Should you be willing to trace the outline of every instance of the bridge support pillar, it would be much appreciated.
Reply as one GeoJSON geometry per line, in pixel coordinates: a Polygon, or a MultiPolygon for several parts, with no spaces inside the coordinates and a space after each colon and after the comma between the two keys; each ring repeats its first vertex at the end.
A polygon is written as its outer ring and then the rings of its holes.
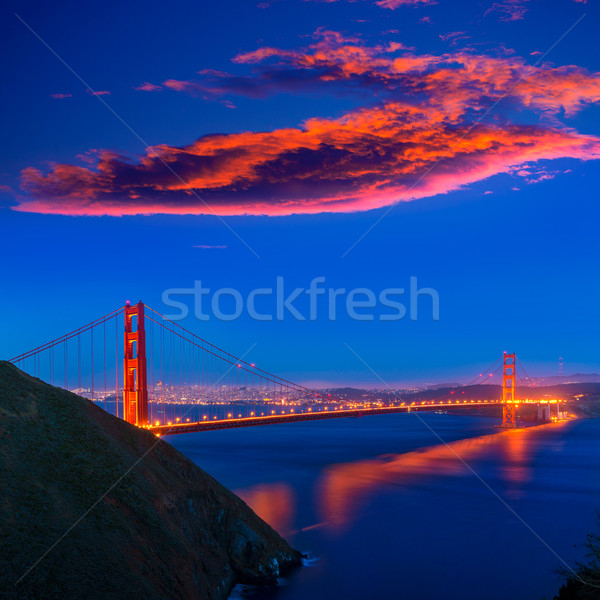
{"type": "Polygon", "coordinates": [[[123,415],[125,420],[137,426],[144,426],[148,424],[148,407],[147,374],[144,314],[144,304],[140,302],[132,306],[128,304],[125,306],[124,373],[123,415]],[[134,316],[137,321],[135,331],[133,322],[134,316]]]}
{"type": "Polygon", "coordinates": [[[550,407],[550,403],[538,403],[538,421],[551,421],[550,407]]]}
{"type": "Polygon", "coordinates": [[[502,427],[517,427],[517,417],[516,412],[517,404],[507,404],[503,406],[503,416],[502,427]]]}
{"type": "Polygon", "coordinates": [[[515,395],[516,365],[516,357],[515,353],[510,354],[505,352],[503,356],[503,386],[502,390],[503,416],[502,427],[517,427],[517,415],[516,417],[517,405],[515,395]]]}

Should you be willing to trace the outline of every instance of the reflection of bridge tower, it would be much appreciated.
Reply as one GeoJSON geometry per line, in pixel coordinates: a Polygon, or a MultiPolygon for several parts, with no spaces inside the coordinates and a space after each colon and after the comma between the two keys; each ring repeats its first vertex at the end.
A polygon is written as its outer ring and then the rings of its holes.
{"type": "Polygon", "coordinates": [[[503,385],[502,390],[503,416],[502,427],[516,427],[516,408],[517,406],[515,396],[516,364],[516,357],[515,353],[510,354],[505,352],[503,356],[503,385]]]}
{"type": "Polygon", "coordinates": [[[130,423],[140,426],[148,425],[148,404],[145,335],[144,312],[144,304],[140,302],[134,306],[126,305],[124,309],[125,321],[124,384],[123,407],[123,418],[130,423]],[[134,331],[133,327],[133,320],[134,316],[138,320],[134,331]]]}

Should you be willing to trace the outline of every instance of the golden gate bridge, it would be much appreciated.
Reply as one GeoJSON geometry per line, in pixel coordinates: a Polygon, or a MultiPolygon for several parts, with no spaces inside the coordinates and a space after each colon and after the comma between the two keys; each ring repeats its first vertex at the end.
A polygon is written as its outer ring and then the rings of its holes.
{"type": "MultiPolygon", "coordinates": [[[[533,382],[514,353],[505,353],[486,370],[462,387],[466,389],[486,383],[498,372],[502,371],[502,394],[497,399],[461,400],[453,389],[439,398],[417,401],[358,401],[311,389],[278,376],[224,350],[165,317],[140,301],[133,305],[129,303],[77,329],[11,359],[13,364],[34,376],[88,398],[118,417],[160,435],[325,419],[447,409],[471,408],[492,405],[502,405],[502,427],[517,427],[517,406],[527,400],[518,400],[515,393],[517,380],[533,382]]],[[[538,420],[551,420],[550,403],[538,401],[538,420]]],[[[556,418],[561,414],[556,403],[556,418]]]]}

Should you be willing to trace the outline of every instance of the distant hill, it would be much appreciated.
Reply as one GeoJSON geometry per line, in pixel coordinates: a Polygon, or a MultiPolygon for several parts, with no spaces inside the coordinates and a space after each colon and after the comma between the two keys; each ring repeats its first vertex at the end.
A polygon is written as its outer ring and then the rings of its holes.
{"type": "Polygon", "coordinates": [[[557,385],[571,383],[600,383],[600,375],[595,373],[589,374],[584,374],[576,373],[578,374],[550,376],[543,378],[539,378],[535,379],[536,384],[541,385],[557,385]]]}
{"type": "Polygon", "coordinates": [[[460,383],[453,382],[455,383],[444,383],[432,384],[427,386],[427,389],[437,390],[441,389],[448,388],[460,387],[460,383]]]}
{"type": "Polygon", "coordinates": [[[333,395],[346,395],[349,397],[358,397],[367,393],[369,393],[373,390],[366,390],[361,388],[345,387],[328,388],[323,390],[325,392],[330,393],[333,395]]]}
{"type": "MultiPolygon", "coordinates": [[[[386,402],[393,402],[398,401],[411,402],[459,399],[464,400],[487,400],[500,399],[502,395],[502,386],[497,384],[478,384],[480,385],[464,386],[430,387],[426,389],[414,391],[374,390],[351,388],[338,388],[325,391],[348,400],[365,401],[373,401],[379,398],[386,402]]],[[[569,400],[583,396],[600,396],[600,382],[584,382],[580,383],[567,383],[551,385],[539,385],[531,386],[517,385],[516,392],[517,398],[539,399],[554,398],[569,400]]]]}
{"type": "Polygon", "coordinates": [[[9,363],[1,361],[0,368],[0,597],[10,599],[127,599],[162,600],[190,598],[217,600],[226,598],[235,583],[274,583],[281,569],[300,563],[300,556],[273,529],[252,512],[246,504],[167,443],[106,413],[92,402],[28,376],[9,363]],[[15,585],[33,564],[31,571],[15,585]]]}

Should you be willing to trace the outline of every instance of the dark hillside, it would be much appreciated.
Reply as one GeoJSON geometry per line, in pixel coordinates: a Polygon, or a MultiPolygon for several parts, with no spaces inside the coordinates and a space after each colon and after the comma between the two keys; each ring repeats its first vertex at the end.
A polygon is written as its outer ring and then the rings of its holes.
{"type": "Polygon", "coordinates": [[[4,598],[122,598],[151,600],[180,598],[225,599],[235,582],[273,583],[280,569],[299,563],[300,555],[232,493],[165,442],[110,415],[87,400],[26,375],[8,362],[0,362],[0,595],[4,598]],[[80,522],[15,587],[15,582],[80,518],[80,522]],[[141,457],[145,456],[129,473],[116,483],[141,457]]]}

